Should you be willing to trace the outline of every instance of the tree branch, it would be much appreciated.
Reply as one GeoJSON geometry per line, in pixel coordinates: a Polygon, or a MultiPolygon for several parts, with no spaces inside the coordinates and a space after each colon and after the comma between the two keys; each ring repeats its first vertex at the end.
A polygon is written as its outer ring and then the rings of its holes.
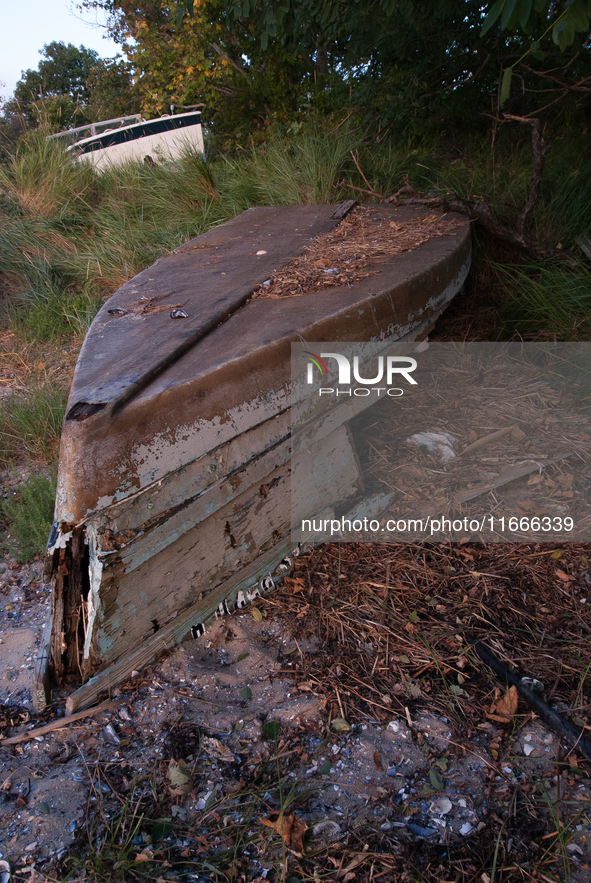
{"type": "Polygon", "coordinates": [[[407,175],[403,186],[390,197],[385,198],[370,185],[360,166],[358,154],[351,152],[355,164],[368,189],[355,186],[342,181],[340,185],[369,195],[386,203],[397,205],[417,205],[439,207],[446,211],[456,212],[466,216],[472,221],[476,222],[491,236],[523,249],[536,259],[544,259],[550,257],[568,257],[565,251],[547,246],[526,230],[526,223],[539,198],[539,192],[545,160],[550,147],[542,138],[539,119],[532,119],[505,114],[504,119],[524,123],[532,126],[532,144],[535,162],[534,173],[528,199],[515,228],[501,222],[486,199],[482,199],[478,202],[468,199],[463,199],[455,195],[451,198],[447,197],[421,197],[412,186],[407,175]],[[410,198],[399,201],[399,196],[406,193],[410,194],[410,198]]]}
{"type": "Polygon", "coordinates": [[[532,147],[535,161],[533,177],[528,200],[525,207],[520,216],[517,223],[517,230],[520,234],[524,233],[526,220],[538,201],[539,193],[543,170],[547,154],[551,148],[542,138],[539,119],[516,116],[509,114],[504,114],[505,119],[532,125],[532,147]]]}

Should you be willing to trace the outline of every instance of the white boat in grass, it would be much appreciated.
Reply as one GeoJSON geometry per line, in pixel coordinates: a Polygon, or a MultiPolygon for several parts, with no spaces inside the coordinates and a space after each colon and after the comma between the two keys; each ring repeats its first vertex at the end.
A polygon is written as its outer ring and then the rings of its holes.
{"type": "Polygon", "coordinates": [[[98,170],[132,160],[159,163],[173,160],[188,150],[204,155],[204,142],[200,110],[174,115],[165,115],[156,119],[145,120],[138,114],[90,124],[47,137],[50,139],[63,139],[74,142],[66,149],[78,160],[89,162],[98,170]]]}

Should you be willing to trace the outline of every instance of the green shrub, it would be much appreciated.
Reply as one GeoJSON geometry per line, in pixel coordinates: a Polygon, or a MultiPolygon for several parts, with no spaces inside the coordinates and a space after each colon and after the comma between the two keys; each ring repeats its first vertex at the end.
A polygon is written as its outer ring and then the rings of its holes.
{"type": "Polygon", "coordinates": [[[56,476],[54,472],[49,476],[41,472],[32,472],[28,480],[0,504],[0,509],[8,524],[8,537],[0,542],[19,562],[24,563],[31,560],[38,554],[42,553],[45,549],[52,525],[56,490],[56,476]]]}

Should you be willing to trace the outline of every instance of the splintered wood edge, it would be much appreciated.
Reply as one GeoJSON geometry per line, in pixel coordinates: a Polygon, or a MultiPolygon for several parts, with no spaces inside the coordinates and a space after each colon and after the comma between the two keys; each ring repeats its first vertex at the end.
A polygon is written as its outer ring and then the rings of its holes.
{"type": "MultiPolygon", "coordinates": [[[[78,710],[88,708],[98,699],[99,695],[117,685],[130,676],[134,670],[139,670],[154,661],[161,652],[173,649],[196,622],[203,622],[213,617],[216,610],[223,601],[228,601],[232,592],[237,592],[246,583],[250,583],[264,576],[273,562],[280,561],[292,551],[294,543],[291,537],[260,556],[247,568],[224,582],[210,593],[207,598],[196,603],[133,650],[126,654],[73,693],[66,701],[66,713],[69,717],[78,710]]],[[[283,578],[276,577],[276,585],[283,578]]]]}
{"type": "Polygon", "coordinates": [[[50,663],[51,659],[52,623],[52,615],[50,610],[41,637],[40,647],[35,666],[35,680],[33,692],[33,705],[36,712],[42,711],[51,701],[50,663]]]}

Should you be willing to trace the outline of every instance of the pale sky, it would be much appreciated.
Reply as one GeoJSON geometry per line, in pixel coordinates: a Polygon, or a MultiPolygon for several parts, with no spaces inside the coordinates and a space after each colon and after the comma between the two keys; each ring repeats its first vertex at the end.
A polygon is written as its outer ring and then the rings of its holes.
{"type": "Polygon", "coordinates": [[[76,0],[27,0],[21,3],[14,0],[0,0],[0,97],[7,98],[11,95],[22,71],[29,69],[37,69],[41,56],[39,52],[44,46],[56,40],[96,50],[102,58],[110,58],[121,52],[121,48],[110,39],[106,39],[105,16],[99,12],[78,10],[76,0]]]}

